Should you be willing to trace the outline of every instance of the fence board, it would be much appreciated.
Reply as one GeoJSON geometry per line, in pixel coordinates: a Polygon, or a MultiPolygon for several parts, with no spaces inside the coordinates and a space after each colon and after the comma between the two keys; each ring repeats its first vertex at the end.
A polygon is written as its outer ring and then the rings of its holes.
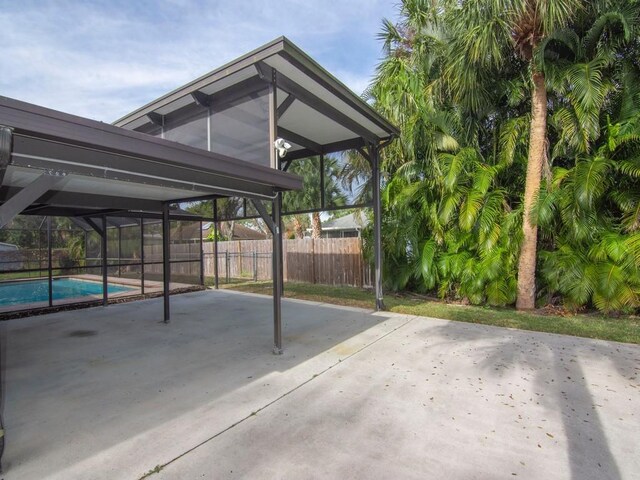
{"type": "MultiPolygon", "coordinates": [[[[361,238],[324,238],[318,239],[304,238],[306,239],[283,240],[283,275],[285,281],[291,281],[335,285],[370,286],[371,279],[370,268],[363,259],[361,238]]],[[[272,275],[272,239],[262,240],[222,241],[218,243],[218,264],[220,278],[254,278],[258,280],[270,280],[272,275]]],[[[203,246],[204,256],[205,276],[210,277],[214,276],[214,242],[205,242],[203,246]]]]}

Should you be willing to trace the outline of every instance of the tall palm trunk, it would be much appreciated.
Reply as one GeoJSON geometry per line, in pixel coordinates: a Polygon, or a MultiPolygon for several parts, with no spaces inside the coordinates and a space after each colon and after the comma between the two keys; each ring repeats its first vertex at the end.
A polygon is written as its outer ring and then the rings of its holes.
{"type": "Polygon", "coordinates": [[[517,309],[523,310],[535,308],[536,288],[535,282],[537,250],[537,226],[531,224],[531,210],[540,189],[542,169],[546,158],[546,131],[547,109],[547,97],[544,74],[536,71],[532,76],[533,83],[532,104],[532,114],[530,130],[530,138],[524,198],[523,231],[523,239],[519,258],[517,299],[516,304],[517,309]]]}
{"type": "Polygon", "coordinates": [[[321,236],[322,229],[321,224],[320,215],[318,212],[314,212],[313,214],[312,212],[312,238],[320,238],[321,236]]]}
{"type": "Polygon", "coordinates": [[[302,224],[298,216],[294,215],[293,218],[293,222],[294,232],[297,239],[302,239],[304,236],[304,232],[302,224]]]}

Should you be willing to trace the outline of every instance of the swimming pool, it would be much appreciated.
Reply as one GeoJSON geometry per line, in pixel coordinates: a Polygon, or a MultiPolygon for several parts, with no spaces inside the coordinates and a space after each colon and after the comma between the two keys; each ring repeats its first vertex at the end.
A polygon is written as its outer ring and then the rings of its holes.
{"type": "MultiPolygon", "coordinates": [[[[0,306],[7,306],[48,301],[49,296],[47,279],[38,279],[25,281],[0,283],[0,306]]],[[[61,278],[57,279],[53,279],[52,288],[53,300],[76,298],[80,299],[85,296],[102,295],[102,283],[70,278],[61,278]]],[[[107,290],[109,294],[119,293],[134,290],[134,288],[121,285],[109,284],[107,290]]]]}

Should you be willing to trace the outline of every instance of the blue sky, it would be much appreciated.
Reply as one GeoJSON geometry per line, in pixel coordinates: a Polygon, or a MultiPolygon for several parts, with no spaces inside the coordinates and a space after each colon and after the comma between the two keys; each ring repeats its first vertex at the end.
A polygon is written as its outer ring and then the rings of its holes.
{"type": "Polygon", "coordinates": [[[226,1],[164,0],[152,1],[128,0],[96,1],[0,0],[0,27],[3,53],[0,57],[0,95],[6,96],[103,121],[110,122],[167,92],[281,35],[285,35],[360,95],[370,80],[381,55],[381,43],[375,39],[384,17],[393,19],[396,13],[395,0],[282,0],[276,1],[244,0],[226,1]]]}

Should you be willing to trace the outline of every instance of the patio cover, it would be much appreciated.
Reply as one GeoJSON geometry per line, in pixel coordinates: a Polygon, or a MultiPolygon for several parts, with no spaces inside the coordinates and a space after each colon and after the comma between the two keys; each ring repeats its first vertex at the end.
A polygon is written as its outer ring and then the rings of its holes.
{"type": "MultiPolygon", "coordinates": [[[[376,308],[383,309],[380,184],[379,153],[399,132],[397,128],[285,37],[281,37],[155,100],[116,121],[114,125],[163,137],[173,138],[210,151],[229,152],[252,163],[286,171],[294,160],[320,155],[320,171],[323,171],[323,154],[357,149],[370,163],[373,187],[374,243],[376,308]],[[283,159],[272,148],[268,162],[261,145],[273,145],[278,137],[289,141],[292,147],[283,159]]],[[[280,224],[281,196],[273,201],[274,210],[272,230],[274,234],[280,224]]],[[[280,256],[281,239],[274,242],[274,256],[280,256]]],[[[320,175],[321,189],[324,193],[324,176],[320,175]]],[[[279,295],[274,285],[274,298],[279,295]]],[[[270,224],[264,211],[261,215],[270,224]]],[[[280,277],[274,270],[274,278],[280,277]]]]}
{"type": "Polygon", "coordinates": [[[0,96],[0,228],[19,213],[32,213],[70,216],[128,211],[161,212],[164,203],[182,201],[201,197],[240,195],[256,198],[272,199],[279,191],[300,188],[302,184],[299,177],[221,155],[80,117],[63,113],[0,96]]]}
{"type": "Polygon", "coordinates": [[[196,106],[205,107],[216,113],[225,112],[223,125],[214,125],[210,128],[225,128],[226,141],[234,141],[237,149],[242,148],[242,142],[252,135],[252,120],[261,113],[245,101],[269,90],[269,85],[275,85],[277,129],[276,135],[289,141],[293,146],[283,161],[285,170],[288,163],[295,159],[376,145],[389,140],[398,134],[398,129],[377,112],[366,102],[329,73],[287,38],[281,37],[157,99],[114,122],[116,126],[148,132],[155,127],[165,127],[180,113],[196,106]]]}
{"type": "MultiPolygon", "coordinates": [[[[281,191],[302,188],[301,178],[285,173],[292,160],[357,148],[370,162],[372,170],[376,276],[376,307],[382,308],[379,151],[398,134],[398,130],[360,98],[283,36],[273,41],[150,103],[110,125],[63,113],[0,96],[0,229],[19,213],[81,217],[102,235],[102,259],[107,257],[106,241],[107,217],[129,212],[162,214],[163,234],[164,317],[169,321],[169,203],[229,196],[273,201],[272,216],[258,200],[255,205],[274,235],[274,353],[282,353],[281,306],[282,262],[281,191]],[[170,122],[181,127],[193,119],[205,119],[206,131],[198,137],[181,129],[200,143],[171,142],[170,122]],[[293,144],[285,159],[281,159],[273,147],[277,136],[293,144]],[[90,219],[102,217],[101,226],[90,219]]],[[[106,292],[107,263],[103,261],[103,284],[106,292]]]]}

